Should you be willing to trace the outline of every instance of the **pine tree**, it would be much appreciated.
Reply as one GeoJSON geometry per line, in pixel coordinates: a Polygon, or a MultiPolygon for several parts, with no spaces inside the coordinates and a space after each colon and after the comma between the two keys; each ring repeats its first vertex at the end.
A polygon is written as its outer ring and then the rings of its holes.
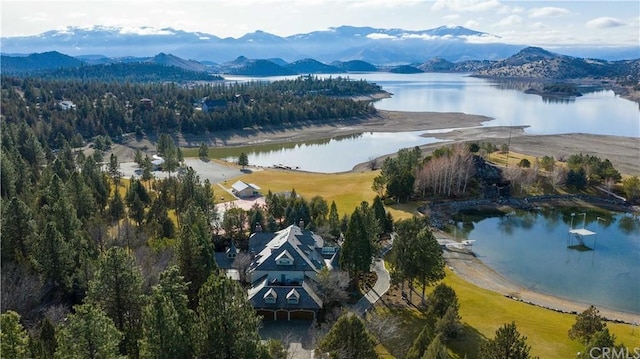
{"type": "Polygon", "coordinates": [[[246,166],[250,165],[249,164],[248,157],[246,153],[243,152],[239,155],[238,164],[243,167],[241,168],[244,170],[246,166]]]}
{"type": "Polygon", "coordinates": [[[362,320],[356,316],[351,314],[347,314],[340,317],[325,337],[323,338],[318,347],[321,352],[330,354],[332,358],[367,359],[378,358],[375,348],[375,340],[366,328],[362,320]]]}
{"type": "Polygon", "coordinates": [[[430,229],[425,226],[418,234],[414,242],[414,250],[413,254],[417,269],[416,277],[420,281],[422,288],[422,300],[424,303],[425,297],[425,291],[426,287],[444,278],[445,276],[444,268],[445,262],[443,257],[441,248],[430,229]]]}
{"type": "Polygon", "coordinates": [[[451,305],[453,306],[449,306],[442,318],[438,319],[435,326],[436,332],[443,335],[443,339],[452,339],[457,337],[459,329],[460,322],[460,317],[458,313],[458,307],[451,305]]]}
{"type": "Polygon", "coordinates": [[[336,238],[340,236],[340,220],[335,201],[332,201],[330,208],[328,219],[330,231],[331,235],[332,235],[336,238]]]}
{"type": "Polygon", "coordinates": [[[439,333],[431,342],[424,352],[422,359],[449,359],[450,357],[447,352],[446,346],[443,344],[442,340],[443,334],[439,333]]]}
{"type": "Polygon", "coordinates": [[[620,349],[624,350],[623,344],[616,348],[616,336],[610,333],[608,328],[604,328],[593,335],[590,340],[587,344],[585,350],[581,353],[580,358],[589,359],[593,358],[595,356],[592,354],[602,354],[603,348],[606,348],[620,350],[620,349]],[[598,350],[594,350],[595,347],[598,350]]]}
{"type": "Polygon", "coordinates": [[[26,260],[29,254],[29,247],[32,241],[35,229],[32,213],[28,206],[18,198],[13,197],[4,208],[2,219],[2,234],[0,237],[2,251],[1,252],[3,262],[26,260]]]}
{"type": "Polygon", "coordinates": [[[116,155],[112,153],[110,156],[109,165],[108,163],[107,171],[111,177],[116,188],[116,191],[120,183],[120,181],[122,177],[122,173],[120,170],[120,165],[118,159],[116,155]]]}
{"type": "Polygon", "coordinates": [[[55,287],[65,290],[69,289],[72,281],[73,268],[73,261],[71,257],[71,250],[69,245],[64,239],[54,222],[49,222],[42,233],[38,242],[35,257],[37,262],[36,265],[42,272],[46,280],[50,281],[55,287]]]}
{"type": "Polygon", "coordinates": [[[606,325],[595,306],[592,305],[581,313],[577,315],[575,324],[570,329],[568,333],[570,339],[574,340],[578,340],[585,345],[588,344],[594,334],[604,329],[606,325]]]}
{"type": "Polygon", "coordinates": [[[257,357],[260,350],[260,337],[258,331],[260,321],[254,311],[253,307],[247,298],[246,291],[231,279],[217,273],[213,273],[202,287],[199,294],[198,316],[195,326],[197,356],[215,359],[249,359],[257,357]]]}
{"type": "Polygon", "coordinates": [[[203,142],[201,142],[199,148],[198,152],[199,158],[203,161],[208,161],[209,157],[208,153],[208,149],[207,145],[203,142]]]}
{"type": "Polygon", "coordinates": [[[429,325],[425,325],[417,337],[412,344],[411,348],[410,348],[405,357],[405,359],[421,359],[432,341],[434,336],[431,328],[429,325]]]}
{"type": "Polygon", "coordinates": [[[138,354],[138,340],[141,335],[141,313],[144,302],[142,291],[142,277],[139,269],[136,265],[134,259],[121,247],[112,247],[100,257],[98,263],[94,277],[89,284],[88,302],[97,304],[113,321],[117,329],[124,333],[124,339],[120,346],[121,352],[135,358],[138,354]]]}
{"type": "Polygon", "coordinates": [[[450,307],[454,307],[456,311],[459,309],[459,305],[457,296],[454,290],[449,286],[443,283],[437,285],[429,296],[428,303],[429,301],[429,311],[435,315],[439,318],[442,318],[450,307]]]}
{"type": "Polygon", "coordinates": [[[367,206],[363,205],[356,208],[350,217],[340,255],[340,265],[342,269],[348,271],[352,278],[357,282],[359,274],[365,272],[369,271],[375,251],[373,243],[373,238],[375,235],[375,229],[372,229],[368,219],[371,217],[367,212],[367,206]]]}
{"type": "Polygon", "coordinates": [[[112,320],[97,306],[90,304],[82,304],[74,307],[75,313],[69,315],[64,325],[57,330],[56,337],[58,344],[55,356],[56,359],[69,359],[96,358],[114,359],[119,358],[118,351],[118,344],[122,336],[115,326],[112,320]]]}
{"type": "Polygon", "coordinates": [[[117,222],[124,217],[125,213],[125,206],[119,191],[116,190],[112,199],[109,205],[109,213],[112,221],[117,222]]]}
{"type": "Polygon", "coordinates": [[[195,313],[188,308],[188,299],[186,293],[187,287],[182,276],[180,276],[177,267],[171,267],[161,274],[160,283],[153,288],[153,293],[149,302],[143,311],[144,332],[141,347],[141,357],[146,358],[170,359],[175,358],[192,358],[194,353],[193,343],[191,338],[192,332],[192,327],[195,317],[195,313]]]}
{"type": "Polygon", "coordinates": [[[189,286],[187,293],[193,310],[196,306],[197,300],[197,295],[201,287],[210,275],[217,267],[213,256],[214,248],[211,237],[210,228],[207,218],[201,210],[197,207],[191,207],[182,216],[178,246],[177,251],[177,260],[181,275],[184,277],[189,286]]]}
{"type": "Polygon", "coordinates": [[[0,315],[0,323],[1,327],[0,336],[0,357],[5,358],[25,359],[29,358],[28,347],[28,334],[20,322],[20,315],[13,311],[8,311],[0,315]]]}
{"type": "Polygon", "coordinates": [[[494,338],[483,344],[480,350],[480,357],[488,359],[528,359],[532,358],[529,353],[530,348],[526,343],[526,337],[521,335],[517,330],[515,322],[510,323],[512,324],[505,324],[497,330],[494,338]]]}

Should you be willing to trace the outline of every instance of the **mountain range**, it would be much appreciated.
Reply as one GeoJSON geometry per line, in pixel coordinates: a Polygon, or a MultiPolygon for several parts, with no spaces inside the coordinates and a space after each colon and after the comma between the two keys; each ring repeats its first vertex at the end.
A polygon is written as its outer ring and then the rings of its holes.
{"type": "Polygon", "coordinates": [[[223,78],[212,74],[255,76],[280,76],[302,74],[336,74],[354,72],[386,71],[396,73],[445,72],[471,73],[477,76],[497,78],[543,79],[552,80],[589,79],[607,79],[628,82],[640,82],[640,59],[611,61],[596,59],[587,59],[558,54],[538,47],[527,47],[508,57],[500,60],[467,60],[454,63],[442,58],[434,58],[423,62],[400,65],[377,66],[361,60],[335,61],[327,64],[311,58],[306,58],[289,63],[280,58],[260,59],[250,59],[244,56],[220,64],[199,62],[194,60],[186,60],[171,54],[160,53],[152,57],[134,57],[112,58],[100,56],[84,56],[72,57],[55,51],[24,56],[1,55],[0,68],[3,74],[24,75],[35,75],[56,78],[122,78],[123,74],[146,73],[139,81],[158,80],[152,73],[162,73],[169,77],[165,80],[182,81],[205,80],[219,80],[223,78]]]}
{"type": "MultiPolygon", "coordinates": [[[[478,60],[498,60],[506,58],[528,46],[501,43],[498,36],[458,26],[444,26],[426,30],[385,29],[369,27],[341,26],[313,32],[282,37],[262,31],[256,31],[237,38],[221,38],[212,34],[182,31],[171,28],[157,29],[146,27],[133,30],[115,27],[96,26],[91,28],[68,27],[64,29],[48,31],[35,36],[5,37],[0,38],[2,54],[27,54],[56,51],[73,56],[88,62],[106,61],[106,53],[110,58],[151,57],[159,53],[170,53],[181,58],[192,59],[208,65],[226,62],[242,56],[252,59],[281,59],[288,63],[311,58],[323,63],[361,61],[376,65],[404,65],[438,58],[451,62],[478,60]]],[[[631,59],[640,57],[640,46],[627,48],[584,47],[553,49],[566,55],[597,58],[608,60],[631,59]]]]}

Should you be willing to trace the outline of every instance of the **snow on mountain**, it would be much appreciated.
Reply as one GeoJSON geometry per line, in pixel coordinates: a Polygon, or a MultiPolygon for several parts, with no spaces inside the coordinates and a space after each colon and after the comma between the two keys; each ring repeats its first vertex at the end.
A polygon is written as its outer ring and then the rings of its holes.
{"type": "MultiPolygon", "coordinates": [[[[25,54],[52,51],[58,51],[72,56],[91,55],[105,55],[111,57],[149,57],[162,52],[200,61],[222,63],[243,55],[249,58],[280,58],[289,63],[306,58],[313,58],[322,62],[360,60],[379,65],[419,63],[438,57],[453,62],[469,60],[497,60],[506,58],[527,46],[501,43],[498,36],[458,26],[443,26],[426,30],[386,29],[370,27],[342,26],[301,34],[282,37],[259,30],[237,38],[221,38],[214,35],[200,32],[188,32],[171,28],[133,27],[117,27],[96,26],[88,28],[70,27],[50,31],[34,36],[0,38],[0,51],[4,54],[25,54]]],[[[607,60],[616,54],[629,54],[638,53],[637,49],[622,49],[616,53],[609,50],[607,60]]],[[[599,50],[583,48],[596,58],[599,50]]],[[[562,49],[554,49],[560,53],[562,49]]]]}

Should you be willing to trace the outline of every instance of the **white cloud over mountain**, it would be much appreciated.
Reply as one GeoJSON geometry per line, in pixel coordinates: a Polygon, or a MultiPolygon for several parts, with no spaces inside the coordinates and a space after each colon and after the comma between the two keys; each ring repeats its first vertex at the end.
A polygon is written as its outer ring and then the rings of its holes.
{"type": "Polygon", "coordinates": [[[540,8],[536,8],[529,10],[529,18],[533,18],[558,17],[570,14],[570,12],[568,9],[555,7],[544,7],[540,8]]]}
{"type": "Polygon", "coordinates": [[[586,23],[586,26],[590,28],[601,29],[620,27],[626,25],[624,21],[616,18],[610,17],[600,17],[595,19],[591,20],[586,23]]]}

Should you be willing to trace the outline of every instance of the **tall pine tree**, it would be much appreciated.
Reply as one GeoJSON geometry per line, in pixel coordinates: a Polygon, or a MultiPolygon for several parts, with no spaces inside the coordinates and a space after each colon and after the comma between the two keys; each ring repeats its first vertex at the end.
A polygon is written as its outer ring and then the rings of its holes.
{"type": "Polygon", "coordinates": [[[59,327],[56,334],[56,338],[58,345],[55,356],[56,359],[104,358],[115,359],[119,358],[118,349],[118,344],[122,336],[115,326],[112,320],[97,306],[89,304],[75,306],[75,313],[69,315],[63,326],[59,327]]]}
{"type": "Polygon", "coordinates": [[[138,358],[138,340],[141,336],[142,327],[141,314],[144,301],[142,290],[142,277],[139,269],[136,265],[134,260],[123,248],[113,247],[103,254],[99,259],[94,277],[89,284],[88,302],[97,304],[113,321],[117,329],[125,335],[120,347],[121,352],[133,358],[138,358]]]}
{"type": "Polygon", "coordinates": [[[247,359],[256,358],[261,351],[260,337],[258,331],[260,321],[247,297],[246,291],[230,278],[214,272],[202,287],[199,294],[199,304],[197,312],[198,316],[195,329],[197,345],[196,345],[198,357],[217,359],[247,359]]]}

